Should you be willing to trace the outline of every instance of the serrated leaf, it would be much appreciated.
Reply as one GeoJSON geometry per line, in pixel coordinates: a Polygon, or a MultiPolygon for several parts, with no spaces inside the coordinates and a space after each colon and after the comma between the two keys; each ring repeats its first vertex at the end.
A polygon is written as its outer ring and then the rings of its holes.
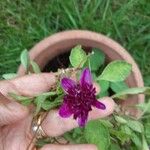
{"type": "Polygon", "coordinates": [[[108,149],[110,145],[110,137],[109,133],[108,128],[107,128],[103,125],[97,120],[93,121],[91,121],[87,124],[85,128],[85,132],[84,134],[86,139],[88,143],[93,144],[95,144],[98,148],[100,150],[108,150],[108,149]]]}
{"type": "Polygon", "coordinates": [[[22,51],[20,58],[21,59],[21,63],[27,71],[30,65],[30,58],[27,50],[25,49],[26,50],[22,51]]]}
{"type": "Polygon", "coordinates": [[[129,88],[125,82],[121,81],[122,82],[111,82],[110,84],[110,88],[111,88],[113,92],[117,93],[129,88]]]}
{"type": "Polygon", "coordinates": [[[92,50],[92,53],[89,58],[91,70],[93,71],[97,71],[102,64],[103,64],[105,60],[105,56],[103,52],[98,49],[97,50],[96,48],[92,50]]]}
{"type": "Polygon", "coordinates": [[[128,120],[127,124],[128,126],[129,127],[134,131],[141,133],[144,131],[144,128],[141,122],[133,120],[128,120]]]}
{"type": "Polygon", "coordinates": [[[145,94],[150,95],[150,88],[148,87],[140,87],[142,88],[138,87],[140,88],[131,88],[125,89],[125,90],[118,93],[112,96],[112,98],[115,98],[124,99],[124,97],[126,97],[128,95],[142,94],[145,94]]]}
{"type": "Polygon", "coordinates": [[[41,73],[41,72],[40,68],[36,62],[32,61],[30,63],[32,67],[34,73],[41,73]]]}
{"type": "Polygon", "coordinates": [[[101,90],[99,91],[102,93],[106,92],[108,90],[109,86],[109,82],[104,80],[100,80],[99,82],[98,80],[98,83],[100,87],[101,90]]]}
{"type": "Polygon", "coordinates": [[[7,80],[9,80],[17,77],[18,75],[15,73],[10,73],[6,74],[3,74],[2,77],[7,80]]]}
{"type": "Polygon", "coordinates": [[[113,82],[117,82],[125,80],[131,72],[132,66],[132,65],[124,61],[119,60],[115,60],[117,61],[114,61],[107,65],[105,69],[104,69],[102,73],[98,78],[98,80],[105,80],[113,82]]]}
{"type": "Polygon", "coordinates": [[[70,56],[69,57],[70,62],[73,67],[83,67],[83,66],[87,59],[87,56],[85,52],[81,47],[81,45],[78,45],[72,49],[71,52],[70,56]]]}
{"type": "Polygon", "coordinates": [[[116,121],[122,124],[126,124],[127,122],[127,120],[120,116],[114,116],[116,121]]]}

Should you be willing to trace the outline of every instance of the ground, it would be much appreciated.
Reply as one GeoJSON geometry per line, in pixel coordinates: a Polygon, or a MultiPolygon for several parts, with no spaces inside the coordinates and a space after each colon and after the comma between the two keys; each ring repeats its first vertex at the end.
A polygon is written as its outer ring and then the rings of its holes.
{"type": "Polygon", "coordinates": [[[145,84],[150,85],[150,28],[150,4],[149,0],[12,0],[0,0],[0,76],[5,73],[11,72],[15,72],[20,62],[19,56],[22,50],[26,49],[30,49],[33,45],[45,37],[50,35],[59,31],[71,29],[85,29],[102,33],[112,38],[117,41],[126,48],[129,52],[134,58],[140,67],[141,70],[144,77],[145,84]]]}

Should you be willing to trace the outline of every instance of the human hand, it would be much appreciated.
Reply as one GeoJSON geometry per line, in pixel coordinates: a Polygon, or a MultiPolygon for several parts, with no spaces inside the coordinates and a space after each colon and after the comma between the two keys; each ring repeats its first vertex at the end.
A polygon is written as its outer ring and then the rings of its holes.
{"type": "MultiPolygon", "coordinates": [[[[23,106],[15,101],[8,97],[8,92],[14,92],[20,95],[29,96],[34,96],[41,93],[49,90],[50,88],[56,81],[55,75],[51,73],[44,73],[38,74],[28,75],[11,80],[7,81],[1,81],[0,84],[0,150],[27,150],[29,144],[33,138],[33,134],[31,130],[31,124],[33,117],[32,113],[27,107],[23,106]]],[[[48,114],[42,124],[42,127],[46,135],[53,137],[61,135],[66,132],[78,126],[77,122],[72,118],[64,119],[60,117],[57,110],[51,110],[48,114]]],[[[102,118],[109,115],[113,112],[114,108],[114,103],[112,99],[108,97],[101,99],[106,106],[106,110],[93,109],[90,113],[89,117],[90,121],[92,119],[102,118]]],[[[79,150],[77,149],[84,150],[97,150],[96,146],[91,144],[73,145],[59,145],[49,144],[40,149],[41,150],[79,150]]]]}

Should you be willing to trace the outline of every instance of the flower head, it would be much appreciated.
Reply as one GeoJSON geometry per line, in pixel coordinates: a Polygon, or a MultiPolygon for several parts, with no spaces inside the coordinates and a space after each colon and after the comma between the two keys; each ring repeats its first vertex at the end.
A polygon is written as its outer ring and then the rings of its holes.
{"type": "Polygon", "coordinates": [[[63,100],[63,103],[59,110],[59,115],[64,118],[70,117],[72,114],[75,120],[76,118],[78,121],[79,126],[81,127],[85,126],[86,123],[88,118],[89,111],[91,111],[93,106],[99,109],[104,109],[106,108],[105,105],[96,99],[96,90],[93,86],[92,82],[92,78],[90,70],[87,68],[83,70],[83,71],[80,78],[80,81],[76,83],[76,82],[68,78],[63,78],[61,81],[61,85],[65,92],[66,93],[63,100]]]}

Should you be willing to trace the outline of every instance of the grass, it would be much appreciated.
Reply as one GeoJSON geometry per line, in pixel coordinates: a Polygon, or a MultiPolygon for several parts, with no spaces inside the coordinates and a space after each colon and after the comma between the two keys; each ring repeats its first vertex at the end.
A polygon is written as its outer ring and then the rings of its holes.
{"type": "Polygon", "coordinates": [[[85,29],[100,32],[112,38],[117,41],[127,49],[135,59],[139,65],[145,80],[145,85],[150,85],[150,28],[150,5],[149,0],[12,0],[1,0],[0,3],[0,75],[10,72],[15,72],[20,62],[19,57],[22,50],[26,48],[29,49],[36,43],[45,37],[50,35],[59,31],[71,29],[85,29]]]}

